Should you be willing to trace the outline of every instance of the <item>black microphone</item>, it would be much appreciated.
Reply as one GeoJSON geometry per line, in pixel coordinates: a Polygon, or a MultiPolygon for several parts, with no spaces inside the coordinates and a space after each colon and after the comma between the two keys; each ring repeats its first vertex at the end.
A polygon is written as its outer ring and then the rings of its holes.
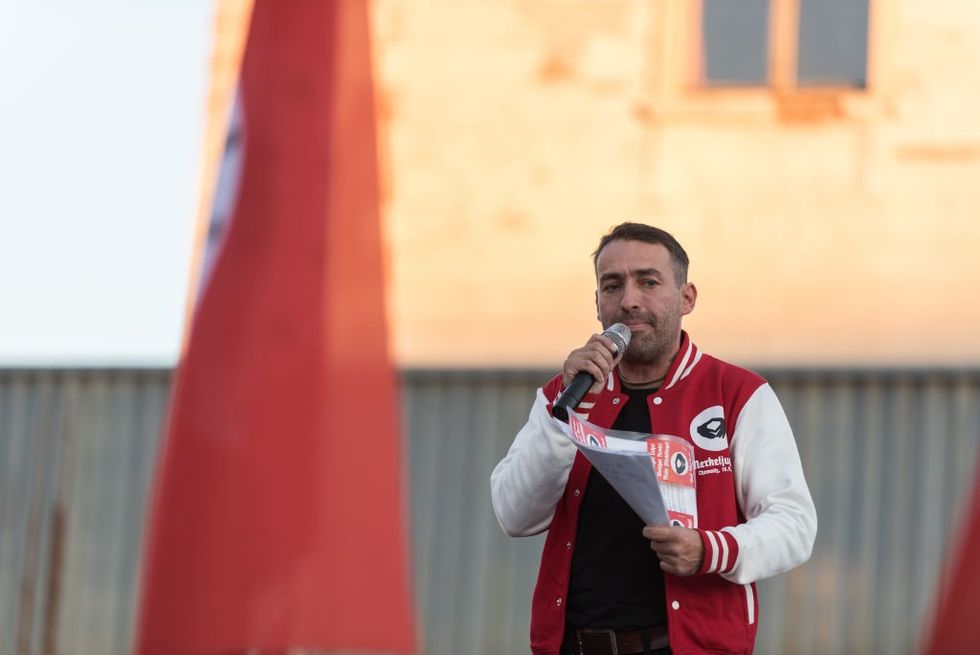
{"type": "MultiPolygon", "coordinates": [[[[582,371],[575,375],[572,381],[555,402],[552,409],[552,415],[567,424],[570,410],[578,406],[585,394],[596,381],[590,372],[582,371]]],[[[601,335],[612,341],[616,349],[614,354],[618,356],[625,351],[631,340],[631,332],[627,326],[622,323],[616,323],[603,331],[601,335]]]]}

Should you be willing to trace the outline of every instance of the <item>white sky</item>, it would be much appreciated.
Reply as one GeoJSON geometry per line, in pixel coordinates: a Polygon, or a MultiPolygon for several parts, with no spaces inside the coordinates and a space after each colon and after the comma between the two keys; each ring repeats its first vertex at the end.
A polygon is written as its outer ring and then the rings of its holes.
{"type": "Polygon", "coordinates": [[[0,365],[170,364],[175,362],[182,324],[201,165],[201,149],[213,9],[212,0],[0,0],[0,365]]]}

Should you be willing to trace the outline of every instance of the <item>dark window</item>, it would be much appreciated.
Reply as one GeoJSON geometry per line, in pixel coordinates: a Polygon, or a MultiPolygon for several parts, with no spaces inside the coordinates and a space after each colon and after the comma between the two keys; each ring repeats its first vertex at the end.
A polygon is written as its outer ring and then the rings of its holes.
{"type": "Polygon", "coordinates": [[[801,86],[838,85],[862,88],[866,86],[868,18],[868,0],[800,0],[800,18],[798,44],[797,84],[801,86]]]}
{"type": "Polygon", "coordinates": [[[702,13],[702,29],[705,82],[710,85],[763,85],[767,83],[769,0],[703,0],[702,13]]]}
{"type": "Polygon", "coordinates": [[[800,87],[837,86],[864,88],[867,84],[867,54],[869,23],[869,0],[702,0],[701,25],[703,83],[709,86],[763,86],[774,83],[771,64],[780,69],[779,84],[800,87]],[[776,10],[796,12],[795,19],[772,21],[771,16],[776,10]],[[770,52],[777,42],[790,51],[775,51],[777,59],[771,62],[770,52]],[[772,30],[790,31],[796,29],[796,34],[773,34],[772,30]]]}

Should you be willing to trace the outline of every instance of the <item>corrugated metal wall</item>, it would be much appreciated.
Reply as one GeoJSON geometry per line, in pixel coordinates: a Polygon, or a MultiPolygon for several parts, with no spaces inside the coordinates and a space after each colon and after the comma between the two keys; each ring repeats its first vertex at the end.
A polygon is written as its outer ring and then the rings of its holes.
{"type": "Polygon", "coordinates": [[[166,399],[169,371],[0,371],[0,655],[129,653],[134,583],[138,567],[146,492],[152,476],[158,433],[166,399]]]}
{"type": "MultiPolygon", "coordinates": [[[[794,572],[762,583],[759,653],[911,653],[939,579],[951,530],[957,522],[980,442],[980,371],[768,371],[792,421],[821,521],[812,561],[794,572]]],[[[0,370],[0,655],[75,654],[119,655],[129,653],[142,526],[170,373],[164,370],[79,371],[0,370]]],[[[489,473],[526,417],[534,389],[550,375],[539,371],[409,371],[403,377],[403,405],[408,441],[417,608],[425,653],[527,653],[528,607],[542,539],[509,539],[500,532],[489,506],[489,473]]]]}

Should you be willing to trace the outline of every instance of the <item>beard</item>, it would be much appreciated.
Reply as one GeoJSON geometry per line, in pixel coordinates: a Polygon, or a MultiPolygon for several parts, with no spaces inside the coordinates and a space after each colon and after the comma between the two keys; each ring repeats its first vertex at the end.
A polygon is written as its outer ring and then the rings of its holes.
{"type": "Polygon", "coordinates": [[[631,364],[650,364],[656,362],[672,355],[677,346],[677,336],[680,325],[680,315],[675,316],[671,315],[659,319],[654,315],[650,314],[638,315],[618,315],[610,324],[618,322],[642,322],[647,324],[652,330],[639,333],[633,332],[630,342],[622,358],[624,362],[631,364]]]}

